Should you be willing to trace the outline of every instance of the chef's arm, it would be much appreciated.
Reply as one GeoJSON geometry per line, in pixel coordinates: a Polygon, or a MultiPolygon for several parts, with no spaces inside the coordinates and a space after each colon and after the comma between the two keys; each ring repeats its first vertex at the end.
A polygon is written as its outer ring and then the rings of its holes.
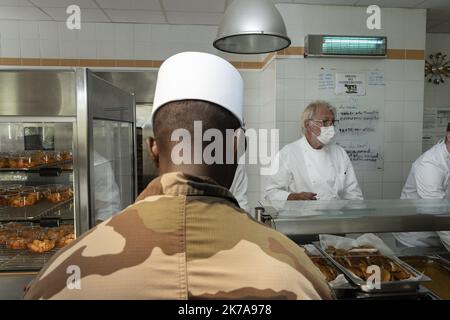
{"type": "Polygon", "coordinates": [[[415,174],[416,184],[417,188],[417,192],[420,198],[425,199],[442,199],[446,198],[447,191],[444,187],[444,178],[446,174],[439,168],[430,164],[425,165],[421,165],[417,166],[415,174]]]}
{"type": "Polygon", "coordinates": [[[346,169],[344,173],[344,187],[342,197],[342,199],[347,200],[363,200],[363,195],[357,180],[352,163],[351,163],[350,159],[346,159],[347,164],[346,165],[346,169]]]}
{"type": "Polygon", "coordinates": [[[240,207],[245,211],[250,212],[248,202],[247,196],[248,182],[248,177],[245,168],[244,164],[239,164],[236,170],[235,176],[231,188],[230,186],[230,191],[238,202],[240,207]]]}
{"type": "Polygon", "coordinates": [[[302,200],[317,200],[316,196],[318,195],[316,193],[308,192],[302,192],[300,193],[290,193],[287,199],[287,200],[291,201],[302,200]]]}
{"type": "Polygon", "coordinates": [[[283,157],[277,154],[272,162],[271,171],[272,175],[267,176],[267,184],[265,190],[265,199],[271,201],[283,201],[287,200],[291,192],[289,192],[289,186],[291,179],[291,173],[280,159],[283,157]]]}
{"type": "MultiPolygon", "coordinates": [[[[446,174],[441,169],[429,164],[428,166],[420,165],[416,168],[415,176],[418,196],[422,199],[445,199],[447,195],[447,191],[444,187],[444,178],[446,174]]],[[[438,231],[437,233],[446,249],[450,252],[450,231],[438,231]]]]}

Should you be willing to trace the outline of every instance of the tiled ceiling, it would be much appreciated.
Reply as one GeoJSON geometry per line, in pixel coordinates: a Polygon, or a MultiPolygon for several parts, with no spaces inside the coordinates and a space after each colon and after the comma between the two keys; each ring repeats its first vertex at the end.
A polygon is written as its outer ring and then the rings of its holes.
{"type": "MultiPolygon", "coordinates": [[[[68,15],[65,11],[68,5],[75,4],[79,5],[81,9],[82,21],[93,22],[138,23],[217,25],[226,8],[233,0],[0,0],[0,19],[65,21],[68,15]]],[[[276,3],[294,3],[363,6],[374,4],[384,7],[393,8],[428,8],[428,31],[450,33],[450,0],[272,0],[276,3]]]]}

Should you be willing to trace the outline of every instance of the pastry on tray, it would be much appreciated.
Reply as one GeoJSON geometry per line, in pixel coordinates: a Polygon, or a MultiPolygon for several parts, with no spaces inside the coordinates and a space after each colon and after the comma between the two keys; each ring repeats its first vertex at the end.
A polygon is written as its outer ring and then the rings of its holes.
{"type": "Polygon", "coordinates": [[[27,248],[28,246],[29,251],[36,253],[42,253],[47,252],[51,250],[55,247],[55,240],[45,239],[43,240],[34,240],[29,243],[28,242],[27,248]]]}
{"type": "Polygon", "coordinates": [[[342,249],[338,249],[332,246],[328,246],[325,251],[333,257],[335,261],[358,277],[366,281],[374,273],[369,271],[369,266],[377,265],[380,269],[382,282],[399,281],[409,279],[412,275],[400,265],[389,257],[381,255],[378,249],[368,246],[355,247],[348,250],[342,249]]]}

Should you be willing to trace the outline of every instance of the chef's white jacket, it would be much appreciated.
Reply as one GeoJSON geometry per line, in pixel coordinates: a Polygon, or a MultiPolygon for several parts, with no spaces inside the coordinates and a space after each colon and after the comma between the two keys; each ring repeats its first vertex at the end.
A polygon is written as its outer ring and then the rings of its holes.
{"type": "Polygon", "coordinates": [[[99,154],[98,152],[94,151],[94,183],[95,187],[94,194],[94,202],[95,220],[105,221],[106,220],[115,214],[119,213],[123,208],[121,204],[120,193],[119,188],[116,182],[113,169],[109,160],[99,154]]]}
{"type": "Polygon", "coordinates": [[[272,171],[274,174],[268,177],[268,183],[265,189],[265,196],[266,200],[287,200],[290,193],[311,192],[316,193],[317,200],[340,200],[338,199],[362,200],[363,196],[357,181],[355,173],[351,162],[345,150],[341,147],[334,143],[323,147],[322,149],[316,149],[312,148],[306,138],[303,137],[298,140],[285,146],[276,156],[272,164],[272,171]]]}
{"type": "Polygon", "coordinates": [[[247,174],[245,170],[245,164],[238,164],[232,184],[229,190],[233,195],[238,202],[240,207],[249,213],[251,212],[249,207],[247,195],[248,183],[248,178],[247,174]]]}
{"type": "MultiPolygon", "coordinates": [[[[445,142],[442,140],[422,155],[413,163],[412,167],[402,191],[401,199],[448,199],[448,193],[450,174],[450,155],[447,149],[445,142]]],[[[403,244],[410,247],[420,247],[439,246],[441,239],[448,251],[450,248],[450,232],[413,232],[409,233],[398,233],[394,234],[397,240],[403,244]]]]}

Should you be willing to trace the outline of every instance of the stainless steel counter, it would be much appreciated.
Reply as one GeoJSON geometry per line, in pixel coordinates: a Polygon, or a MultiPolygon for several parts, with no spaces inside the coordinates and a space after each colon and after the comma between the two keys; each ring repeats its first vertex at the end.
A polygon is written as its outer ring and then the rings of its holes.
{"type": "Polygon", "coordinates": [[[329,233],[334,234],[401,232],[450,230],[450,203],[446,200],[394,200],[356,201],[340,200],[338,201],[288,201],[270,202],[266,201],[261,203],[265,210],[264,214],[270,218],[266,223],[288,236],[296,236],[313,235],[329,233]]]}

